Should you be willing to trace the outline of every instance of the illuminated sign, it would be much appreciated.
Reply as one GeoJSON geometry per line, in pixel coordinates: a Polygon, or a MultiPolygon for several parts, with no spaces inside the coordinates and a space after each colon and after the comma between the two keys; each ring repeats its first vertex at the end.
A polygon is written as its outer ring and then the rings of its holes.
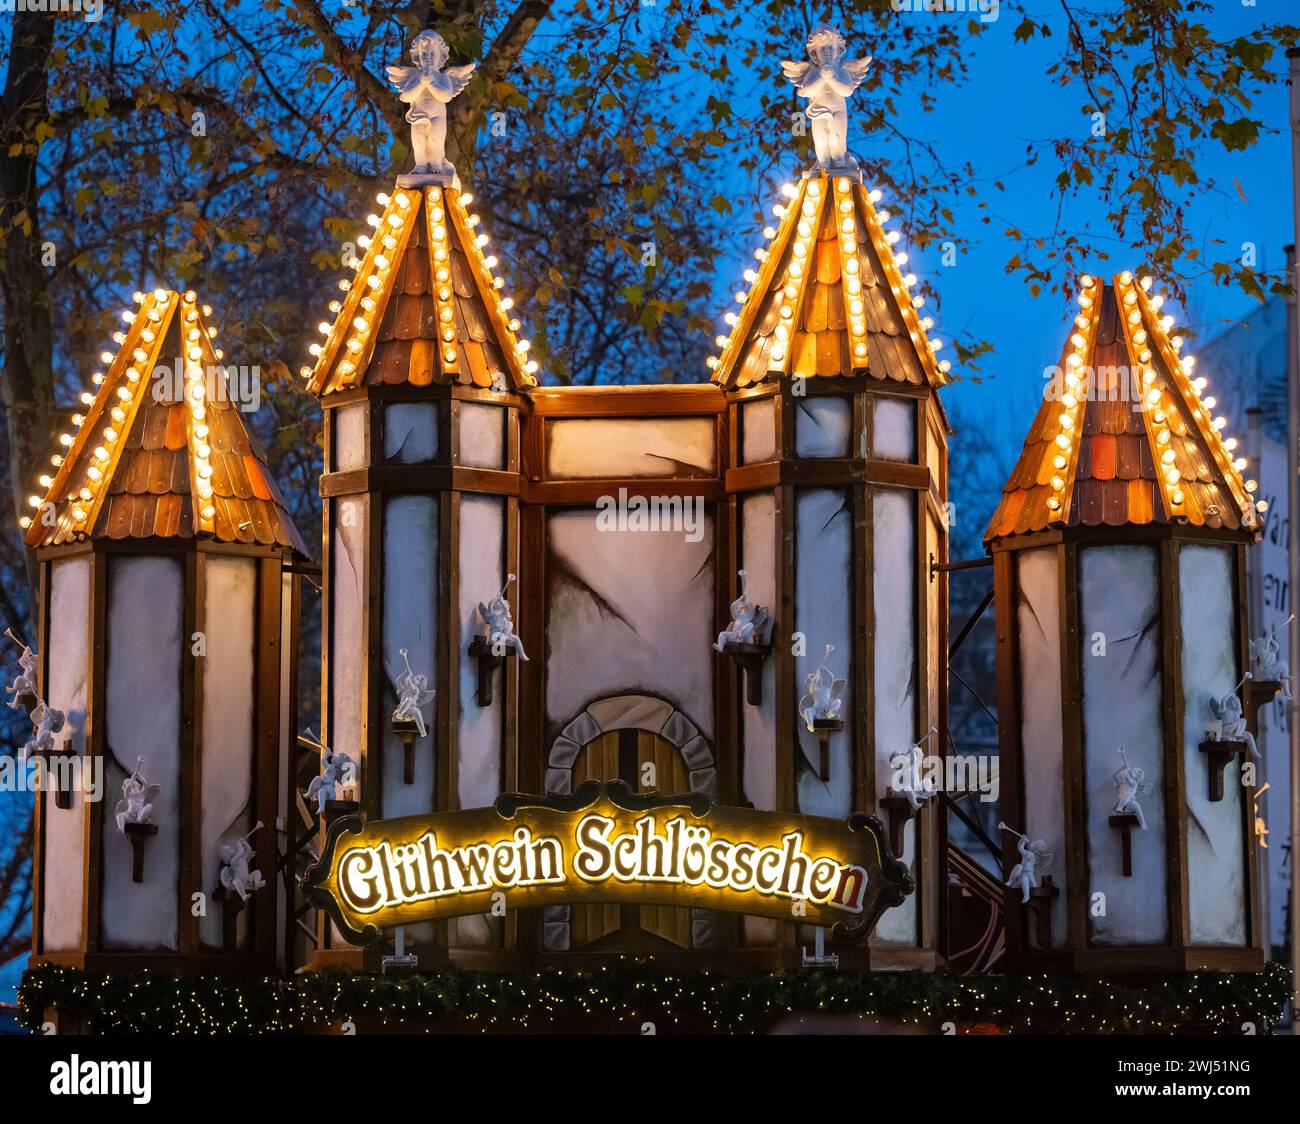
{"type": "Polygon", "coordinates": [[[308,872],[306,882],[313,904],[328,911],[350,941],[373,943],[385,928],[448,917],[489,912],[495,907],[522,908],[571,903],[616,903],[698,907],[830,925],[837,940],[857,940],[869,932],[885,909],[900,903],[913,886],[906,868],[887,851],[880,822],[867,815],[838,820],[714,805],[703,795],[637,795],[624,783],[587,781],[570,796],[502,796],[490,807],[366,822],[354,816],[333,823],[321,861],[308,872]]]}

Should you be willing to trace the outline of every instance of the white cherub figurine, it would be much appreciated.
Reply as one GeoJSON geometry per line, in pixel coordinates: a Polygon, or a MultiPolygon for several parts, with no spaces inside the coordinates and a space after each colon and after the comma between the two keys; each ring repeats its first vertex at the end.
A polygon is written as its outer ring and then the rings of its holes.
{"type": "Polygon", "coordinates": [[[933,778],[925,776],[924,763],[924,747],[937,732],[935,727],[931,727],[924,739],[911,747],[910,751],[897,751],[891,759],[893,774],[893,791],[897,794],[906,796],[913,811],[919,810],[921,803],[933,797],[937,791],[933,778]]]}
{"type": "Polygon", "coordinates": [[[1258,760],[1262,757],[1252,733],[1248,730],[1238,692],[1243,683],[1253,678],[1253,674],[1247,671],[1242,680],[1228,693],[1217,699],[1211,697],[1209,701],[1210,710],[1221,723],[1220,736],[1222,740],[1245,742],[1252,756],[1258,760]]]}
{"type": "Polygon", "coordinates": [[[1288,664],[1280,659],[1281,648],[1276,636],[1277,628],[1289,625],[1296,615],[1292,614],[1280,626],[1276,624],[1262,636],[1249,641],[1250,656],[1254,660],[1260,680],[1281,681],[1283,698],[1287,701],[1293,701],[1290,672],[1288,664]]]}
{"type": "Polygon", "coordinates": [[[815,670],[805,675],[805,694],[800,700],[798,709],[809,731],[814,731],[814,720],[835,720],[838,716],[842,701],[841,696],[847,685],[847,680],[837,678],[827,665],[834,648],[829,643],[825,647],[825,662],[815,670]]]}
{"type": "Polygon", "coordinates": [[[413,187],[425,184],[450,184],[456,171],[445,155],[447,116],[446,105],[462,92],[476,68],[474,63],[442,69],[449,55],[448,46],[440,34],[429,29],[417,34],[408,48],[413,67],[394,65],[386,68],[389,80],[399,92],[400,99],[410,107],[405,118],[411,125],[411,136],[415,165],[411,173],[398,177],[398,186],[413,187]]]}
{"type": "Polygon", "coordinates": [[[399,704],[393,715],[393,721],[412,720],[416,723],[421,739],[427,735],[427,728],[421,708],[435,698],[436,692],[427,687],[427,676],[414,674],[410,666],[407,648],[401,648],[400,653],[405,665],[405,671],[396,681],[399,704]]]}
{"type": "Polygon", "coordinates": [[[1122,760],[1121,768],[1114,774],[1113,779],[1117,794],[1114,812],[1118,815],[1131,814],[1137,817],[1139,826],[1143,831],[1147,829],[1144,811],[1141,804],[1141,798],[1149,793],[1152,787],[1145,780],[1145,772],[1142,768],[1130,766],[1127,759],[1125,747],[1121,745],[1116,748],[1122,760]]]}
{"type": "Polygon", "coordinates": [[[247,839],[264,826],[260,819],[253,829],[246,835],[219,848],[220,874],[220,884],[225,890],[238,894],[242,901],[247,901],[250,894],[264,887],[266,883],[259,870],[250,870],[250,863],[254,856],[254,851],[247,839]]]}
{"type": "Polygon", "coordinates": [[[6,692],[11,696],[7,704],[10,709],[19,709],[24,705],[23,698],[38,698],[37,681],[37,658],[31,647],[23,642],[7,627],[4,634],[23,648],[19,658],[19,663],[22,670],[10,686],[6,687],[6,692]]]}
{"type": "Polygon", "coordinates": [[[355,773],[355,766],[350,756],[343,752],[334,750],[320,742],[309,728],[306,733],[307,739],[321,751],[321,773],[313,778],[305,794],[306,800],[317,799],[317,815],[324,816],[327,802],[335,800],[338,787],[352,785],[355,773]]]}
{"type": "Polygon", "coordinates": [[[153,802],[160,790],[160,786],[148,783],[141,773],[144,757],[139,756],[135,770],[122,784],[122,799],[115,805],[116,822],[119,832],[125,833],[126,825],[131,823],[146,824],[152,823],[153,802]]]}
{"type": "Polygon", "coordinates": [[[55,746],[55,735],[61,732],[65,724],[65,714],[60,710],[50,707],[42,698],[37,704],[30,716],[35,728],[33,736],[22,748],[19,754],[19,760],[24,761],[34,753],[40,755],[53,753],[55,746]]]}
{"type": "Polygon", "coordinates": [[[728,644],[765,644],[770,618],[766,609],[755,604],[745,590],[746,571],[742,569],[738,571],[741,581],[741,594],[730,604],[731,618],[728,628],[719,633],[717,640],[713,646],[716,651],[723,652],[728,644]]]}
{"type": "Polygon", "coordinates": [[[513,649],[521,661],[528,661],[521,639],[514,634],[514,627],[509,605],[505,595],[509,585],[516,580],[516,575],[512,573],[507,576],[505,587],[486,604],[479,602],[478,609],[480,616],[488,628],[489,639],[494,649],[500,646],[513,649]]]}
{"type": "Polygon", "coordinates": [[[1016,831],[1000,820],[999,827],[1018,838],[1017,848],[1021,859],[1013,868],[1005,884],[1009,887],[1019,886],[1022,894],[1022,904],[1030,901],[1030,891],[1038,886],[1041,875],[1053,863],[1054,853],[1048,851],[1046,842],[1042,838],[1030,840],[1028,836],[1016,831]]]}
{"type": "Polygon", "coordinates": [[[808,100],[807,115],[811,122],[813,139],[819,168],[831,170],[856,169],[856,162],[847,154],[847,100],[861,83],[872,60],[870,56],[845,62],[846,41],[841,33],[825,25],[816,28],[809,36],[806,44],[810,62],[782,61],[784,76],[795,85],[798,96],[808,100]]]}

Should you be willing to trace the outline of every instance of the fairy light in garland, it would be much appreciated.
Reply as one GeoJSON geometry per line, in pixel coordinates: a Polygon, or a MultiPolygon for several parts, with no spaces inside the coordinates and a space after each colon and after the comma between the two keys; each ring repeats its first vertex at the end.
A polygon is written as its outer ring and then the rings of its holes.
{"type": "Polygon", "coordinates": [[[188,290],[181,299],[182,331],[184,342],[184,382],[191,455],[192,487],[196,497],[195,514],[200,532],[214,533],[215,508],[207,409],[208,382],[202,362],[205,337],[201,329],[196,293],[188,290]]]}
{"type": "MultiPolygon", "coordinates": [[[[458,217],[471,234],[465,249],[473,267],[478,270],[488,292],[496,295],[496,303],[504,316],[513,308],[513,299],[498,296],[505,285],[504,277],[494,272],[499,264],[497,256],[484,252],[491,242],[486,232],[473,233],[481,226],[481,216],[469,210],[473,202],[472,194],[459,191],[448,197],[458,209],[458,217]]],[[[531,341],[518,335],[523,327],[517,317],[505,320],[506,338],[504,342],[511,350],[518,368],[522,373],[522,381],[527,385],[537,385],[536,373],[539,369],[539,362],[530,357],[531,341]]],[[[489,299],[486,303],[490,312],[493,301],[489,299]]]]}
{"type": "MultiPolygon", "coordinates": [[[[1267,501],[1253,499],[1258,486],[1254,479],[1243,480],[1242,473],[1247,466],[1246,459],[1232,456],[1238,445],[1237,438],[1222,436],[1227,424],[1226,418],[1212,413],[1217,403],[1213,396],[1202,397],[1209,384],[1203,376],[1193,377],[1195,356],[1181,354],[1184,344],[1182,336],[1173,333],[1176,323],[1172,314],[1159,315],[1166,302],[1162,294],[1149,295],[1154,281],[1148,276],[1135,286],[1131,273],[1125,271],[1118,279],[1125,305],[1125,325],[1135,346],[1139,348],[1138,358],[1143,365],[1151,361],[1149,341],[1153,341],[1189,409],[1240,511],[1243,523],[1250,528],[1257,526],[1257,514],[1268,510],[1267,501]]],[[[1165,398],[1154,385],[1147,393],[1147,405],[1163,416],[1156,429],[1157,441],[1161,443],[1162,478],[1170,490],[1168,496],[1174,507],[1181,507],[1185,500],[1170,444],[1168,417],[1176,415],[1178,406],[1172,398],[1165,398]]],[[[1143,368],[1144,385],[1155,382],[1155,370],[1143,368]]]]}
{"type": "MultiPolygon", "coordinates": [[[[735,295],[740,312],[728,311],[723,317],[730,330],[716,337],[714,342],[720,353],[706,357],[706,366],[716,372],[739,339],[738,330],[743,322],[746,305],[753,299],[760,298],[765,291],[776,263],[771,256],[771,245],[799,213],[800,187],[788,182],[781,187],[781,194],[788,202],[775,204],[772,211],[781,224],[779,228],[764,226],[763,235],[766,245],[755,248],[754,255],[760,269],[747,268],[742,275],[747,288],[738,288],[735,295]]],[[[780,369],[788,352],[791,335],[791,321],[787,318],[781,318],[774,331],[774,340],[769,358],[772,365],[780,369]]],[[[790,266],[790,274],[795,287],[803,273],[803,265],[795,260],[790,266]]],[[[786,283],[783,300],[793,299],[788,291],[794,286],[786,283]]]]}
{"type": "Polygon", "coordinates": [[[459,373],[458,353],[455,343],[454,313],[450,255],[445,198],[441,187],[430,187],[426,197],[428,212],[430,247],[434,280],[435,312],[443,372],[452,375],[459,373]]]}
{"type": "Polygon", "coordinates": [[[578,1018],[589,1028],[665,1020],[674,1025],[702,1021],[718,1031],[763,1032],[778,1015],[832,1011],[891,1019],[932,1029],[942,1020],[968,1027],[976,1020],[1009,1032],[1166,1033],[1191,1027],[1235,1035],[1248,1022],[1262,1035],[1280,1020],[1289,992],[1286,968],[1276,964],[1257,974],[1192,973],[1138,986],[1095,979],[1059,979],[1043,974],[957,978],[939,972],[903,988],[891,973],[780,973],[755,977],[720,976],[710,972],[663,974],[649,963],[626,960],[589,973],[563,969],[517,976],[477,975],[467,984],[462,974],[431,975],[399,984],[372,975],[336,978],[326,987],[318,977],[240,979],[212,976],[183,979],[162,975],[90,976],[74,969],[43,965],[28,972],[18,995],[22,1020],[38,1028],[51,1007],[84,1013],[92,1030],[169,1031],[173,1034],[285,1032],[324,1027],[370,1015],[392,1024],[428,1032],[447,1019],[466,1020],[481,1030],[550,1028],[578,1018]]]}
{"type": "Polygon", "coordinates": [[[887,209],[875,210],[875,205],[883,201],[883,190],[876,188],[866,194],[871,206],[866,207],[868,233],[915,350],[927,371],[939,386],[947,383],[952,363],[946,358],[940,359],[937,354],[943,347],[943,340],[928,338],[927,333],[934,326],[932,318],[921,319],[920,310],[925,306],[925,297],[909,292],[919,282],[915,272],[904,272],[910,261],[907,252],[894,250],[902,236],[901,231],[885,227],[893,216],[887,209]]]}
{"type": "Polygon", "coordinates": [[[803,195],[791,217],[795,225],[795,237],[791,246],[791,256],[788,268],[789,278],[781,291],[777,325],[774,330],[774,341],[771,347],[769,369],[779,371],[787,370],[787,358],[796,325],[796,312],[800,304],[809,271],[812,245],[817,229],[822,192],[821,180],[816,179],[805,180],[803,195]]]}
{"type": "MultiPolygon", "coordinates": [[[[142,324],[132,309],[124,309],[120,315],[129,330],[113,332],[110,338],[119,348],[117,355],[105,349],[100,358],[110,374],[97,370],[91,374],[92,388],[80,393],[79,401],[105,423],[96,436],[85,431],[91,414],[74,413],[70,419],[76,432],[84,435],[83,449],[93,442],[82,480],[67,488],[68,481],[44,473],[37,479],[43,493],[29,495],[28,504],[38,512],[48,501],[57,482],[66,486],[63,496],[74,531],[79,535],[84,534],[124,429],[141,383],[141,371],[149,358],[149,352],[139,346],[141,342],[152,345],[157,339],[155,328],[162,315],[157,306],[169,296],[165,290],[159,289],[153,292],[147,318],[142,324]],[[116,390],[99,404],[105,382],[109,379],[116,363],[123,367],[116,390]]],[[[68,453],[78,441],[72,432],[64,432],[57,437],[60,448],[49,460],[52,466],[62,472],[68,453]]],[[[18,520],[21,530],[29,531],[35,518],[24,514],[18,520]]],[[[143,306],[150,302],[150,295],[137,291],[133,296],[134,303],[143,306]]]]}
{"type": "Polygon", "coordinates": [[[1075,322],[1069,342],[1070,348],[1066,355],[1058,413],[1052,418],[1057,431],[1052,435],[1051,462],[1053,472],[1048,482],[1051,490],[1046,506],[1055,516],[1064,515],[1065,494],[1071,478],[1070,468],[1075,461],[1073,454],[1078,438],[1084,405],[1091,391],[1090,377],[1086,361],[1091,348],[1097,289],[1095,278],[1084,274],[1080,279],[1079,303],[1081,311],[1075,322]]]}

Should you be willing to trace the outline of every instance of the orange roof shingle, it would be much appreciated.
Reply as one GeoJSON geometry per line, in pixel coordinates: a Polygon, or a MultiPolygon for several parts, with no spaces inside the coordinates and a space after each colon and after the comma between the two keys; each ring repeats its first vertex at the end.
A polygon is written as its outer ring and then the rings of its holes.
{"type": "Polygon", "coordinates": [[[395,189],[386,202],[369,246],[345,295],[330,305],[336,316],[308,374],[308,388],[321,397],[360,386],[458,384],[515,391],[536,385],[509,301],[500,296],[500,283],[476,233],[478,221],[466,208],[467,197],[456,187],[431,186],[418,189],[395,189]]]}
{"type": "Polygon", "coordinates": [[[1126,272],[1109,282],[1088,278],[1080,295],[1080,312],[1053,378],[985,535],[985,542],[1065,526],[1113,526],[1178,523],[1250,532],[1259,528],[1254,499],[1229,448],[1189,372],[1193,361],[1180,358],[1181,339],[1169,336],[1170,321],[1159,315],[1160,304],[1126,272]]]}
{"type": "Polygon", "coordinates": [[[750,286],[713,368],[712,381],[727,387],[746,387],[775,375],[830,377],[865,374],[887,382],[939,386],[948,381],[935,356],[871,197],[857,177],[824,173],[806,175],[794,188],[757,270],[745,274],[750,286]]]}
{"type": "Polygon", "coordinates": [[[193,294],[159,290],[144,297],[77,430],[25,533],[28,546],[43,547],[91,539],[185,538],[208,537],[221,542],[278,545],[311,557],[240,415],[240,404],[229,395],[224,368],[210,339],[204,311],[193,294]]]}

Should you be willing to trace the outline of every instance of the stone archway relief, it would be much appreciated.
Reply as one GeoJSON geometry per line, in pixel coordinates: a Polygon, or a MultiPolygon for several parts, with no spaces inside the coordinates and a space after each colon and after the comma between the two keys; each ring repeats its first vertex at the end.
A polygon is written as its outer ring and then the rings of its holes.
{"type": "MultiPolygon", "coordinates": [[[[710,745],[692,721],[662,698],[642,695],[619,695],[594,701],[566,726],[552,744],[547,761],[545,788],[548,794],[571,794],[573,767],[583,747],[607,733],[623,729],[634,729],[651,732],[665,739],[677,748],[687,768],[689,788],[717,799],[716,765],[710,745]]],[[[570,946],[571,906],[546,906],[543,918],[543,949],[553,952],[567,951],[570,946]]],[[[691,946],[696,949],[717,948],[721,942],[717,913],[692,907],[691,946]]]]}
{"type": "Polygon", "coordinates": [[[677,748],[686,766],[690,791],[705,793],[715,800],[717,795],[716,765],[710,745],[691,720],[665,700],[647,695],[620,695],[594,701],[565,727],[552,744],[547,762],[545,788],[548,793],[567,794],[571,793],[573,767],[582,748],[606,733],[623,729],[635,729],[651,732],[665,739],[677,748]]]}

